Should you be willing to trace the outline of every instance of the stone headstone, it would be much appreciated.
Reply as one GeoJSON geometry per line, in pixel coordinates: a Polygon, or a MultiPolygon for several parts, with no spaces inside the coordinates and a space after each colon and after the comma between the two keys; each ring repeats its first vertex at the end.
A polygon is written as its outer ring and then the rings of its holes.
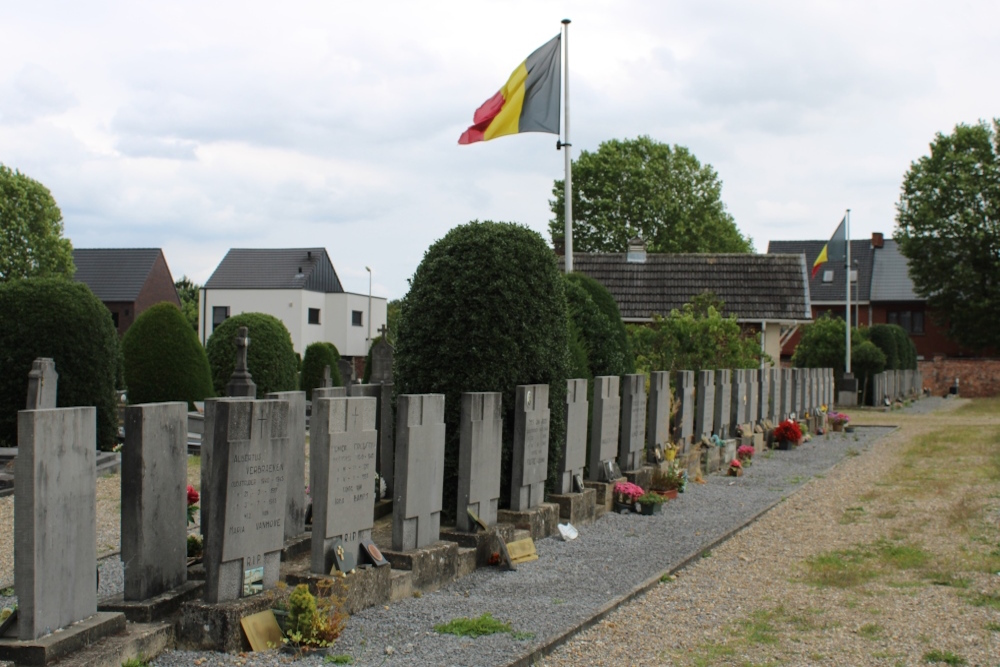
{"type": "Polygon", "coordinates": [[[729,438],[732,431],[730,419],[731,415],[732,371],[727,369],[715,370],[715,398],[713,424],[713,432],[723,439],[729,438]]]}
{"type": "Polygon", "coordinates": [[[760,380],[758,385],[759,389],[759,396],[758,400],[759,410],[759,423],[767,420],[771,420],[770,405],[770,387],[771,377],[770,368],[763,368],[758,371],[760,380]]]}
{"type": "Polygon", "coordinates": [[[15,459],[14,538],[14,587],[18,602],[18,640],[33,640],[97,613],[96,548],[96,410],[93,406],[42,410],[26,410],[18,413],[18,451],[15,459]]]}
{"type": "Polygon", "coordinates": [[[289,405],[286,401],[210,399],[205,404],[206,432],[213,434],[202,452],[202,498],[205,572],[206,576],[205,601],[213,603],[251,596],[275,586],[279,577],[280,554],[284,541],[284,522],[286,507],[286,462],[289,448],[288,425],[289,405]]]}
{"type": "Polygon", "coordinates": [[[782,370],[779,368],[772,368],[767,370],[769,377],[769,400],[768,402],[769,406],[768,419],[775,425],[781,421],[782,407],[782,370]]]}
{"type": "Polygon", "coordinates": [[[496,525],[500,491],[502,432],[502,394],[498,392],[467,392],[462,394],[462,405],[460,423],[460,434],[456,528],[460,531],[471,532],[475,531],[475,524],[469,515],[469,511],[475,513],[487,527],[496,525]]]}
{"type": "Polygon", "coordinates": [[[715,398],[714,371],[699,371],[697,391],[697,404],[695,416],[695,437],[699,439],[712,434],[715,409],[714,404],[715,398]]]}
{"type": "Polygon", "coordinates": [[[547,471],[550,425],[549,394],[549,386],[545,384],[517,386],[513,442],[512,476],[510,506],[513,511],[525,511],[538,506],[544,499],[544,486],[547,476],[547,471]]]}
{"type": "Polygon", "coordinates": [[[32,368],[28,376],[28,389],[26,405],[26,410],[52,409],[57,407],[57,396],[58,374],[55,369],[55,361],[50,358],[38,358],[33,361],[32,368]]]}
{"type": "Polygon", "coordinates": [[[655,371],[650,374],[650,388],[648,400],[646,435],[647,463],[659,463],[655,455],[657,448],[662,453],[670,443],[670,421],[671,403],[670,374],[666,371],[655,371]]]}
{"type": "Polygon", "coordinates": [[[125,439],[121,459],[121,555],[124,566],[124,601],[140,601],[149,599],[185,583],[187,579],[186,529],[187,523],[187,405],[184,401],[126,406],[125,411],[125,439]]]}
{"type": "Polygon", "coordinates": [[[760,421],[760,415],[759,394],[760,390],[759,377],[759,369],[749,369],[747,372],[747,423],[755,424],[760,421]]]}
{"type": "Polygon", "coordinates": [[[745,369],[736,369],[733,373],[733,380],[731,398],[731,406],[730,425],[735,428],[748,422],[749,409],[748,400],[749,383],[748,380],[748,371],[745,369]]]}
{"type": "Polygon", "coordinates": [[[328,388],[333,386],[332,375],[332,370],[329,365],[325,365],[320,387],[324,388],[328,388]]]}
{"type": "Polygon", "coordinates": [[[342,358],[337,361],[342,383],[346,386],[354,382],[355,378],[354,367],[353,363],[349,360],[342,358]]]}
{"type": "Polygon", "coordinates": [[[560,482],[559,493],[565,494],[574,492],[573,480],[576,475],[582,476],[586,461],[588,413],[589,413],[588,384],[587,379],[569,379],[567,383],[567,390],[565,410],[566,438],[559,467],[560,473],[560,482]]]}
{"type": "Polygon", "coordinates": [[[393,366],[394,348],[382,337],[376,342],[372,348],[372,370],[370,374],[369,382],[373,384],[388,383],[393,383],[393,366]]]}
{"type": "Polygon", "coordinates": [[[252,379],[251,374],[248,368],[247,357],[250,340],[247,327],[239,327],[236,339],[236,347],[237,351],[235,368],[226,388],[226,395],[230,397],[256,397],[256,386],[252,379]]]}
{"type": "Polygon", "coordinates": [[[802,417],[804,393],[804,386],[803,369],[799,368],[795,368],[791,370],[792,377],[791,396],[791,408],[789,412],[795,414],[797,418],[802,417]]]}
{"type": "Polygon", "coordinates": [[[439,541],[441,507],[443,488],[445,432],[444,417],[444,394],[408,395],[403,394],[397,398],[396,429],[396,452],[394,474],[392,549],[398,551],[422,548],[439,541]]]}
{"type": "Polygon", "coordinates": [[[376,420],[376,426],[378,433],[378,439],[376,463],[376,469],[381,478],[384,485],[385,497],[391,498],[393,493],[395,447],[394,443],[395,423],[392,410],[392,401],[393,385],[390,381],[378,384],[352,385],[350,395],[355,396],[365,396],[377,399],[376,420]]]}
{"type": "Polygon", "coordinates": [[[305,515],[306,511],[305,490],[305,449],[306,427],[305,414],[306,400],[304,391],[290,391],[288,392],[274,392],[266,395],[266,399],[288,401],[288,448],[286,458],[286,507],[284,527],[284,537],[287,541],[305,533],[305,515]]]}
{"type": "Polygon", "coordinates": [[[315,388],[312,392],[312,400],[315,401],[321,398],[343,398],[348,396],[347,387],[341,386],[338,387],[315,388]]]}
{"type": "Polygon", "coordinates": [[[792,369],[781,368],[781,387],[780,422],[788,419],[793,410],[793,374],[792,369]]]}
{"type": "Polygon", "coordinates": [[[593,393],[589,459],[589,479],[600,482],[614,481],[607,478],[604,463],[613,461],[617,454],[620,407],[621,400],[619,392],[620,378],[616,376],[599,376],[594,378],[594,389],[593,393]]]}
{"type": "Polygon", "coordinates": [[[802,405],[803,413],[808,412],[812,413],[815,404],[812,384],[813,368],[805,368],[803,371],[803,403],[802,405]]]}
{"type": "Polygon", "coordinates": [[[362,540],[370,538],[374,520],[376,469],[376,399],[368,397],[319,399],[314,406],[310,445],[310,484],[313,500],[313,515],[311,568],[314,573],[328,574],[337,556],[337,562],[362,562],[362,540]],[[339,547],[344,553],[334,554],[339,547]]]}
{"type": "Polygon", "coordinates": [[[618,461],[620,468],[624,471],[633,471],[643,467],[642,454],[645,445],[646,411],[647,407],[646,382],[646,374],[630,374],[624,376],[621,386],[621,404],[618,461]]]}
{"type": "Polygon", "coordinates": [[[694,432],[695,394],[696,389],[695,382],[695,375],[693,371],[682,370],[677,373],[678,390],[677,395],[679,406],[675,428],[676,438],[680,443],[682,452],[686,451],[694,432]]]}

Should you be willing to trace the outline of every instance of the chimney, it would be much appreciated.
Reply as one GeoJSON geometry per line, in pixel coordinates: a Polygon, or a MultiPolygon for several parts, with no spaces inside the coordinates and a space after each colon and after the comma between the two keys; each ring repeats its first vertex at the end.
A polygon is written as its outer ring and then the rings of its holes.
{"type": "Polygon", "coordinates": [[[629,240],[626,258],[626,263],[645,263],[647,255],[646,250],[646,243],[641,237],[637,236],[629,240]]]}
{"type": "Polygon", "coordinates": [[[879,249],[884,247],[884,238],[883,233],[877,232],[873,232],[871,239],[871,245],[873,249],[879,249]]]}

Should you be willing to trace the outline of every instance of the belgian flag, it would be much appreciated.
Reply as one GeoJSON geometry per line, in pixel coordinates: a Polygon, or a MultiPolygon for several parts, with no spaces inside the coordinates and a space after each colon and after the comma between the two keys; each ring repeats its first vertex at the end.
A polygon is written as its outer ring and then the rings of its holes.
{"type": "Polygon", "coordinates": [[[514,70],[506,84],[492,97],[476,110],[473,124],[459,138],[460,145],[493,139],[501,136],[525,132],[542,132],[560,134],[561,36],[558,35],[534,52],[514,70]]]}
{"type": "Polygon", "coordinates": [[[811,278],[815,277],[824,263],[828,261],[835,262],[844,262],[846,259],[846,215],[845,216],[829,241],[823,248],[813,265],[811,274],[811,278]]]}

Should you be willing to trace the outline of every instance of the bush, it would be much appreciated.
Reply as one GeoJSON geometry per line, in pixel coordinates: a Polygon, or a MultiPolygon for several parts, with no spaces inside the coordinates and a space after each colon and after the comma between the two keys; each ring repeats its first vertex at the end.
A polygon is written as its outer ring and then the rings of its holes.
{"type": "Polygon", "coordinates": [[[913,369],[917,369],[917,354],[915,345],[910,337],[902,327],[898,325],[888,325],[892,330],[896,338],[896,345],[898,353],[899,363],[898,368],[905,370],[913,369]]]}
{"type": "Polygon", "coordinates": [[[192,407],[192,403],[214,395],[211,374],[205,350],[183,313],[173,303],[161,302],[144,311],[129,328],[122,340],[122,350],[124,358],[124,376],[130,404],[172,401],[185,401],[192,407]]]}
{"type": "Polygon", "coordinates": [[[793,366],[803,368],[832,368],[836,370],[843,369],[845,364],[845,356],[846,336],[844,320],[824,315],[811,323],[803,326],[801,336],[792,358],[793,366]]]}
{"type": "Polygon", "coordinates": [[[235,340],[241,326],[248,327],[250,342],[247,354],[247,363],[253,380],[257,387],[257,397],[264,397],[267,393],[295,390],[298,385],[297,371],[298,362],[289,333],[281,321],[270,315],[259,313],[242,313],[227,319],[215,329],[207,343],[207,354],[211,370],[214,389],[218,395],[225,396],[227,385],[234,370],[237,350],[235,340]]]}
{"type": "Polygon", "coordinates": [[[577,335],[577,340],[570,344],[578,343],[582,346],[587,366],[587,374],[574,376],[591,379],[595,376],[625,374],[625,358],[614,338],[616,333],[612,323],[598,307],[590,295],[578,282],[565,275],[565,288],[568,312],[571,325],[571,333],[577,335]]]}
{"type": "Polygon", "coordinates": [[[900,363],[900,353],[897,347],[897,336],[891,327],[895,326],[901,330],[898,325],[876,324],[869,328],[869,340],[881,350],[885,356],[885,369],[896,369],[901,368],[900,363]]]}
{"type": "Polygon", "coordinates": [[[574,272],[565,276],[567,281],[574,283],[583,289],[590,297],[597,309],[604,317],[610,334],[606,340],[600,341],[589,340],[594,336],[581,326],[581,332],[587,340],[587,346],[598,350],[597,360],[591,358],[591,367],[594,376],[601,375],[622,375],[635,372],[635,361],[629,345],[628,335],[617,304],[608,290],[596,280],[586,275],[574,272]]]}
{"type": "Polygon", "coordinates": [[[461,393],[475,391],[502,391],[504,427],[501,484],[502,503],[509,494],[513,419],[516,385],[538,383],[549,384],[551,413],[549,456],[549,481],[554,484],[565,428],[563,409],[565,398],[568,359],[567,312],[563,281],[552,252],[538,233],[511,223],[475,222],[455,228],[427,250],[411,281],[411,288],[402,304],[395,359],[395,386],[398,394],[440,393],[445,395],[446,446],[443,509],[447,518],[453,518],[456,509],[461,393]]]}
{"type": "Polygon", "coordinates": [[[332,386],[341,386],[341,380],[338,363],[340,356],[339,352],[334,344],[329,342],[316,342],[307,346],[303,360],[300,382],[300,389],[306,392],[306,399],[311,400],[312,390],[321,386],[325,367],[329,365],[331,374],[332,386]]]}
{"type": "Polygon", "coordinates": [[[886,369],[886,356],[871,340],[863,340],[856,344],[852,344],[851,370],[862,389],[862,404],[866,404],[871,381],[871,376],[880,373],[886,369]]]}
{"type": "Polygon", "coordinates": [[[28,377],[34,358],[53,357],[58,375],[58,407],[93,406],[97,407],[97,447],[108,451],[115,445],[117,434],[117,404],[115,390],[120,358],[119,340],[108,310],[86,285],[57,278],[38,278],[12,281],[0,285],[0,383],[0,446],[17,446],[17,411],[25,409],[28,377]]]}

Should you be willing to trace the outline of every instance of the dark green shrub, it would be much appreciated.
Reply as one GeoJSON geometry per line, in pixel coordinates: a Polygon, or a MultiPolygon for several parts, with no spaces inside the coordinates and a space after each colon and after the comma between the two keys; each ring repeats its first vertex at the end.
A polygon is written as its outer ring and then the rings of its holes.
{"type": "MultiPolygon", "coordinates": [[[[596,280],[586,275],[574,272],[566,276],[567,280],[576,284],[585,290],[597,308],[604,316],[611,330],[611,335],[606,342],[601,343],[600,347],[607,348],[600,355],[606,365],[602,366],[592,358],[591,365],[594,375],[622,375],[635,372],[635,361],[629,345],[628,335],[617,304],[608,290],[596,280]]],[[[591,335],[585,330],[580,330],[586,338],[591,335]]]]}
{"type": "Polygon", "coordinates": [[[584,338],[579,329],[570,317],[568,324],[568,342],[569,364],[567,372],[569,378],[583,378],[588,380],[588,388],[592,386],[592,381],[593,377],[590,370],[589,361],[584,338]]]}
{"type": "Polygon", "coordinates": [[[886,369],[886,355],[871,340],[861,340],[856,344],[852,339],[851,369],[862,391],[862,404],[867,402],[872,384],[871,378],[874,374],[880,373],[886,369]]]}
{"type": "Polygon", "coordinates": [[[475,222],[455,228],[429,248],[411,280],[411,289],[403,301],[395,357],[395,386],[398,394],[444,393],[445,397],[446,446],[443,509],[453,519],[456,506],[461,394],[467,391],[502,391],[504,418],[501,493],[504,499],[509,493],[513,415],[516,385],[536,383],[549,384],[551,416],[549,458],[549,481],[554,481],[565,429],[563,406],[565,399],[568,360],[567,311],[563,282],[552,251],[538,233],[518,225],[507,223],[475,222]]]}
{"type": "Polygon", "coordinates": [[[248,348],[248,369],[257,388],[257,397],[264,397],[267,393],[295,390],[298,385],[297,371],[298,363],[289,332],[280,320],[270,315],[259,313],[242,313],[227,319],[215,329],[207,343],[207,353],[212,375],[214,389],[218,395],[225,396],[225,389],[235,368],[236,354],[236,337],[240,326],[247,326],[251,342],[248,348]]]}
{"type": "Polygon", "coordinates": [[[896,345],[898,353],[899,364],[898,368],[904,370],[917,368],[917,354],[915,345],[910,337],[902,327],[898,325],[887,325],[891,328],[896,339],[896,345]]]}
{"type": "Polygon", "coordinates": [[[116,444],[117,420],[115,388],[119,364],[119,340],[108,310],[86,285],[56,278],[13,280],[0,285],[0,435],[0,446],[17,446],[17,411],[25,408],[29,372],[34,358],[53,357],[58,375],[58,407],[93,406],[97,408],[97,446],[108,451],[116,444]]]}
{"type": "Polygon", "coordinates": [[[603,375],[624,375],[626,366],[625,357],[616,338],[617,332],[612,322],[593,300],[588,291],[580,285],[580,277],[564,276],[567,305],[570,320],[586,354],[588,373],[584,376],[576,376],[590,378],[603,375]]]}
{"type": "Polygon", "coordinates": [[[794,367],[815,368],[834,368],[836,372],[841,372],[845,364],[845,337],[844,320],[824,315],[809,324],[803,326],[801,336],[792,357],[792,363],[794,367]]]}
{"type": "Polygon", "coordinates": [[[869,328],[869,339],[874,344],[883,352],[886,358],[885,365],[885,369],[891,370],[901,368],[900,363],[900,353],[897,347],[897,336],[891,327],[898,325],[876,324],[869,328]]]}
{"type": "Polygon", "coordinates": [[[130,404],[172,401],[185,401],[192,407],[192,403],[214,395],[211,374],[205,350],[183,313],[173,303],[163,302],[146,309],[128,329],[122,340],[122,349],[124,360],[124,377],[130,404]]]}
{"type": "Polygon", "coordinates": [[[339,352],[334,344],[329,342],[316,342],[307,346],[303,360],[300,381],[300,389],[306,392],[306,399],[311,401],[311,394],[313,389],[321,386],[325,367],[329,365],[333,387],[341,387],[341,379],[338,364],[340,357],[339,352]]]}

